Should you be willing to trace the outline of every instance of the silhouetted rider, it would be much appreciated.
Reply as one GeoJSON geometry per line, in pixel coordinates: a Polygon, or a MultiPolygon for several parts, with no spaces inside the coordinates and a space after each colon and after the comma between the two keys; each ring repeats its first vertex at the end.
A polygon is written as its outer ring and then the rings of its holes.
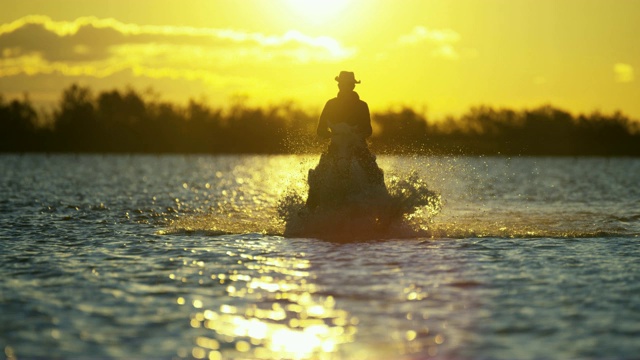
{"type": "Polygon", "coordinates": [[[360,83],[360,81],[356,81],[354,72],[342,71],[335,79],[338,83],[339,91],[337,97],[329,100],[325,105],[320,117],[317,129],[318,136],[322,138],[330,138],[332,125],[343,123],[352,126],[355,132],[364,139],[371,136],[372,132],[370,114],[368,106],[366,102],[360,100],[359,95],[354,91],[355,85],[360,83]]]}
{"type": "Polygon", "coordinates": [[[319,162],[315,169],[310,169],[308,177],[309,190],[306,206],[313,211],[318,207],[339,207],[348,205],[356,199],[363,200],[370,196],[380,196],[381,193],[386,194],[383,171],[377,166],[376,157],[369,151],[366,140],[372,133],[370,113],[367,103],[361,100],[358,94],[354,91],[355,85],[361,82],[356,80],[353,72],[343,71],[334,79],[338,82],[339,91],[337,96],[327,102],[322,112],[318,124],[317,133],[320,138],[331,138],[331,142],[326,152],[321,155],[319,162]]]}
{"type": "Polygon", "coordinates": [[[366,140],[372,133],[370,114],[367,103],[361,100],[358,94],[354,91],[355,85],[361,82],[356,80],[353,72],[343,71],[334,79],[338,82],[339,91],[338,96],[326,102],[318,123],[317,133],[320,138],[332,138],[327,151],[322,154],[317,167],[310,170],[308,178],[309,188],[307,207],[314,210],[321,203],[327,203],[341,204],[353,192],[372,191],[382,189],[386,192],[383,173],[377,165],[375,156],[369,151],[366,140]],[[353,159],[364,172],[364,176],[349,173],[353,167],[353,159]],[[354,181],[359,182],[359,186],[348,185],[354,181]],[[336,174],[341,179],[330,178],[336,174]]]}

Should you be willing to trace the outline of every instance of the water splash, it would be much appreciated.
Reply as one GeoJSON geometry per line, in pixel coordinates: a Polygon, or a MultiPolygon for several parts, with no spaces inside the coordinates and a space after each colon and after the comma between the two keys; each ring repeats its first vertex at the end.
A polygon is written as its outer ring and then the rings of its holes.
{"type": "Polygon", "coordinates": [[[428,235],[430,221],[440,210],[442,203],[439,195],[428,187],[426,183],[418,177],[417,172],[412,172],[407,177],[392,176],[388,184],[388,193],[381,197],[370,197],[366,194],[352,202],[339,207],[319,208],[312,210],[307,206],[303,195],[292,190],[278,202],[278,213],[285,223],[284,236],[293,237],[316,237],[339,241],[354,241],[371,239],[404,238],[420,237],[428,235]]]}

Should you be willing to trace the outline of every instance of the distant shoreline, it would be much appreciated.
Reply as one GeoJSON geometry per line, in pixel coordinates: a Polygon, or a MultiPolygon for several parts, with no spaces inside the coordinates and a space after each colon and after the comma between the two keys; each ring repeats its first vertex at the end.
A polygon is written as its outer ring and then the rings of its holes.
{"type": "MultiPolygon", "coordinates": [[[[242,103],[232,104],[229,109],[214,108],[193,99],[185,106],[148,98],[132,89],[99,92],[96,96],[90,88],[73,85],[63,91],[59,105],[48,113],[38,113],[28,99],[7,101],[0,95],[0,153],[193,154],[292,154],[321,153],[326,145],[315,137],[318,114],[312,114],[291,103],[267,107],[252,107],[242,103]]],[[[372,114],[373,135],[370,139],[371,149],[378,154],[501,156],[640,157],[640,121],[631,119],[620,112],[609,114],[598,113],[575,115],[549,105],[529,110],[498,109],[488,106],[474,107],[460,117],[434,121],[408,107],[372,114]]]]}

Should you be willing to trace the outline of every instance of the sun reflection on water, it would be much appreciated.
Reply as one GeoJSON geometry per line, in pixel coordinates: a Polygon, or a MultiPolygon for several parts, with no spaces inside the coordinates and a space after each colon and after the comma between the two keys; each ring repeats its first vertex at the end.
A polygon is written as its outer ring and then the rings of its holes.
{"type": "MultiPolygon", "coordinates": [[[[251,306],[243,311],[233,306],[223,305],[214,311],[210,309],[195,314],[191,323],[194,328],[202,327],[213,331],[216,337],[226,342],[235,344],[234,348],[227,348],[227,353],[233,357],[233,353],[251,353],[252,357],[263,359],[283,358],[307,358],[313,355],[333,352],[339,344],[353,341],[356,329],[349,319],[346,312],[335,309],[333,299],[329,297],[319,303],[313,300],[309,293],[303,293],[299,297],[287,296],[288,304],[273,303],[271,308],[261,308],[256,305],[251,306]]],[[[218,351],[221,349],[219,340],[200,336],[196,342],[197,347],[207,351],[218,351]]]]}
{"type": "MultiPolygon", "coordinates": [[[[202,267],[198,267],[199,261],[186,262],[191,268],[205,268],[196,273],[205,281],[200,283],[224,290],[216,297],[194,295],[190,300],[180,296],[175,302],[180,306],[191,306],[193,310],[189,324],[197,333],[190,356],[200,359],[241,358],[269,359],[292,358],[334,358],[340,345],[352,342],[357,331],[358,319],[338,308],[335,300],[331,295],[319,296],[317,287],[313,282],[314,275],[309,271],[311,264],[302,254],[288,255],[263,255],[273,250],[270,245],[253,243],[247,247],[225,252],[226,260],[237,265],[226,273],[206,274],[207,264],[202,267]],[[262,247],[259,254],[247,253],[262,247]]],[[[177,282],[179,277],[172,274],[177,282]]]]}

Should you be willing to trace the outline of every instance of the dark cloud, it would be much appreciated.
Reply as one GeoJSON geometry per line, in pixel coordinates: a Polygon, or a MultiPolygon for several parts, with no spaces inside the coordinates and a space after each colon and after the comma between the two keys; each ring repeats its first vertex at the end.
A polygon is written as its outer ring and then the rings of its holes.
{"type": "Polygon", "coordinates": [[[73,22],[56,22],[46,17],[33,16],[18,20],[4,29],[0,28],[0,52],[5,58],[34,53],[40,54],[44,60],[68,62],[81,61],[97,61],[110,58],[112,47],[127,44],[161,44],[186,46],[190,45],[211,48],[232,50],[240,48],[259,49],[269,51],[314,50],[335,55],[337,51],[345,54],[350,53],[332,38],[313,38],[297,32],[289,32],[279,36],[244,32],[226,29],[215,29],[162,26],[144,26],[132,24],[124,24],[112,19],[81,18],[73,22]]]}
{"type": "Polygon", "coordinates": [[[112,29],[96,29],[92,27],[82,27],[75,35],[67,36],[60,36],[55,33],[48,30],[41,24],[29,24],[20,28],[13,32],[0,35],[0,49],[6,48],[16,50],[20,53],[39,53],[44,58],[51,61],[86,61],[99,60],[108,57],[108,47],[118,43],[122,38],[123,35],[112,29]]]}
{"type": "Polygon", "coordinates": [[[26,23],[13,31],[0,33],[0,54],[22,55],[33,53],[38,53],[45,59],[49,61],[95,61],[110,58],[110,47],[125,44],[143,44],[147,43],[168,44],[235,47],[239,45],[237,41],[227,38],[222,38],[204,34],[173,34],[169,31],[165,34],[141,33],[134,34],[122,32],[112,27],[98,27],[88,24],[80,26],[76,32],[66,35],[61,35],[54,31],[47,28],[44,23],[26,23]]]}

